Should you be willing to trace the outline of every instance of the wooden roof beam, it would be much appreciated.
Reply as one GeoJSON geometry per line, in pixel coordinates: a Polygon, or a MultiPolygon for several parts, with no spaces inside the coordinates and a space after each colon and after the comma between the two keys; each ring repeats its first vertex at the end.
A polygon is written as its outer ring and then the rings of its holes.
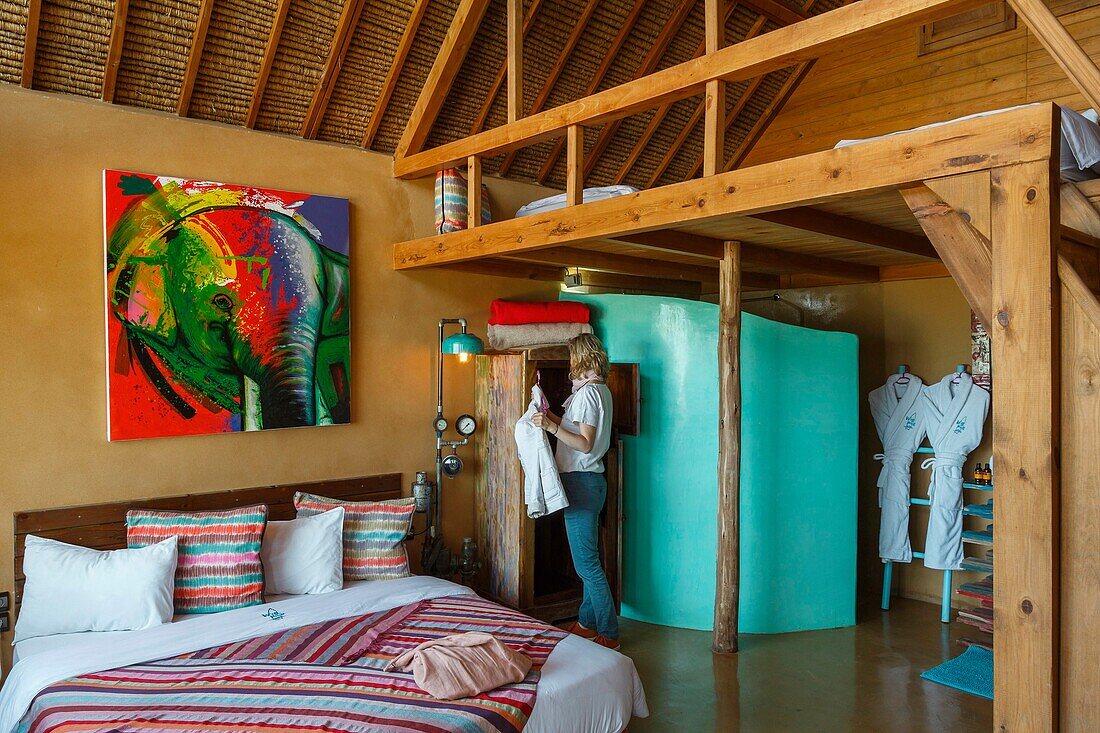
{"type": "Polygon", "coordinates": [[[177,107],[177,114],[181,116],[187,116],[194,87],[200,65],[214,3],[214,0],[201,0],[200,6],[184,71],[177,107]]]}
{"type": "MultiPolygon", "coordinates": [[[[568,125],[596,125],[702,93],[710,80],[739,81],[784,68],[838,49],[862,36],[894,28],[911,26],[981,5],[981,0],[863,0],[857,4],[842,7],[740,43],[583,98],[493,129],[416,154],[400,148],[395,158],[394,175],[404,178],[423,176],[465,160],[471,155],[490,157],[560,136],[568,125]]],[[[416,128],[418,117],[414,116],[413,124],[406,133],[416,128]]]]}
{"type": "Polygon", "coordinates": [[[723,170],[729,170],[739,166],[777,116],[780,111],[792,94],[812,68],[815,62],[812,60],[802,63],[795,67],[788,78],[746,135],[737,148],[726,162],[723,170]]]}
{"type": "MultiPolygon", "coordinates": [[[[586,31],[588,22],[599,5],[598,0],[589,0],[550,73],[541,88],[532,105],[531,114],[541,112],[548,100],[570,57],[586,31]]],[[[624,26],[604,55],[585,91],[586,95],[592,94],[599,87],[645,6],[644,0],[636,0],[624,22],[624,26]]],[[[558,140],[539,173],[537,177],[540,183],[546,178],[564,149],[565,139],[558,140]]],[[[506,175],[515,159],[515,152],[510,152],[500,166],[499,175],[506,175]]]]}
{"type": "Polygon", "coordinates": [[[1052,57],[1068,78],[1094,109],[1100,109],[1100,69],[1092,59],[1073,38],[1062,24],[1042,0],[1008,0],[1012,7],[1052,57]]]}
{"type": "MultiPolygon", "coordinates": [[[[809,274],[835,277],[841,280],[856,282],[874,282],[880,280],[878,267],[763,246],[748,242],[741,242],[741,258],[747,268],[753,271],[772,274],[809,274]]],[[[723,240],[672,230],[663,230],[610,238],[605,241],[619,242],[655,251],[694,256],[713,262],[722,259],[724,248],[723,240]]]]}
{"type": "MultiPolygon", "coordinates": [[[[489,0],[460,0],[451,24],[407,123],[405,130],[396,147],[395,158],[400,159],[416,154],[422,150],[456,76],[474,39],[479,25],[489,5],[489,0]]],[[[478,151],[472,151],[462,157],[463,162],[478,151]]]]}
{"type": "MultiPolygon", "coordinates": [[[[475,134],[483,129],[493,104],[506,81],[509,73],[508,56],[506,55],[499,66],[491,86],[484,102],[470,128],[470,134],[475,134]]],[[[525,37],[533,23],[542,0],[533,0],[523,21],[521,35],[525,37]]],[[[589,7],[594,9],[595,3],[589,3],[589,7]]]]}
{"type": "Polygon", "coordinates": [[[315,138],[320,128],[338,76],[366,0],[346,0],[330,45],[322,73],[315,88],[301,128],[301,136],[308,139],[315,138]]]}
{"type": "MultiPolygon", "coordinates": [[[[534,216],[497,222],[471,230],[431,236],[394,245],[394,269],[407,269],[559,246],[576,246],[586,241],[678,227],[739,216],[760,215],[792,207],[797,208],[837,198],[895,190],[919,181],[1037,160],[1050,160],[1058,140],[1057,109],[1051,102],[1005,111],[979,119],[955,121],[936,128],[914,131],[719,174],[534,216]]],[[[849,225],[838,231],[835,237],[878,247],[936,257],[924,239],[883,227],[864,224],[854,232],[849,225]]],[[[827,213],[817,222],[853,221],[827,213]]]]}
{"type": "Polygon", "coordinates": [[[41,12],[41,0],[28,0],[25,28],[24,48],[21,85],[26,88],[32,88],[36,57],[37,44],[41,12]]]}
{"type": "MultiPolygon", "coordinates": [[[[695,6],[695,0],[680,0],[677,5],[641,61],[632,78],[639,79],[649,75],[654,71],[670,45],[677,35],[695,6]]],[[[622,119],[615,119],[607,123],[599,132],[592,149],[586,155],[586,162],[584,170],[584,177],[590,175],[602,154],[622,123],[622,119]]]]}
{"type": "Polygon", "coordinates": [[[403,68],[428,5],[429,0],[416,0],[398,45],[396,52],[365,129],[362,144],[363,148],[370,148],[377,133],[403,68]]]}
{"type": "Polygon", "coordinates": [[[282,30],[290,7],[291,0],[279,0],[260,66],[249,107],[246,113],[244,124],[248,128],[254,128],[257,120],[267,83],[281,37],[282,30]]]}
{"type": "Polygon", "coordinates": [[[129,0],[115,0],[107,55],[104,67],[104,73],[101,91],[102,101],[113,102],[117,83],[117,75],[124,43],[129,4],[129,0]]]}
{"type": "Polygon", "coordinates": [[[788,209],[772,211],[750,215],[755,219],[777,225],[839,240],[934,259],[940,258],[933,244],[925,237],[809,207],[795,207],[788,209]]]}
{"type": "Polygon", "coordinates": [[[811,17],[805,12],[793,9],[775,0],[737,0],[739,4],[751,9],[764,16],[784,25],[792,25],[811,17]]]}

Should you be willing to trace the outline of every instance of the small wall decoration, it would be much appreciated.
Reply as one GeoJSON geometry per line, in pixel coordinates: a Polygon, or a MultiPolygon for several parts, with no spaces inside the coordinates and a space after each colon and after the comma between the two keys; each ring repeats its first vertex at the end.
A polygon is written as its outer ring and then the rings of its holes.
{"type": "Polygon", "coordinates": [[[108,439],[115,440],[350,423],[349,310],[349,205],[347,199],[120,171],[104,171],[107,303],[108,439]]]}
{"type": "Polygon", "coordinates": [[[974,383],[990,392],[992,388],[991,353],[990,337],[984,326],[975,313],[971,310],[972,375],[974,383]]]}

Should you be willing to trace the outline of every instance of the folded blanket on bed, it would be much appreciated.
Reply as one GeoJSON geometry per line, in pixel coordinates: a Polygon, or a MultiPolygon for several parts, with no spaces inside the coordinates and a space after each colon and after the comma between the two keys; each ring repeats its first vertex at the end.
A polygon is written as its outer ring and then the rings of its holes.
{"type": "Polygon", "coordinates": [[[497,299],[491,302],[489,325],[520,325],[540,323],[590,323],[590,314],[588,306],[583,303],[572,301],[523,302],[497,299]]]}
{"type": "Polygon", "coordinates": [[[424,642],[390,662],[385,670],[412,671],[418,686],[436,699],[453,700],[471,697],[523,680],[533,664],[526,656],[514,651],[490,634],[479,632],[467,632],[424,642]]]}
{"type": "Polygon", "coordinates": [[[583,333],[592,333],[592,327],[586,323],[537,323],[522,325],[488,325],[488,336],[490,347],[496,350],[502,350],[550,345],[561,345],[566,343],[572,338],[583,333]]]}

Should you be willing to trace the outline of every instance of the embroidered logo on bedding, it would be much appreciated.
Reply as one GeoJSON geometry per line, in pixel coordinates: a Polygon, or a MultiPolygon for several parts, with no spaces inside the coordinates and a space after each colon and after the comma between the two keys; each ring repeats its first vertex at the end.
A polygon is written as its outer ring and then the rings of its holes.
{"type": "Polygon", "coordinates": [[[273,608],[269,608],[262,616],[263,617],[273,621],[278,621],[285,617],[286,614],[277,610],[273,608]]]}
{"type": "Polygon", "coordinates": [[[907,416],[905,420],[904,427],[906,431],[910,431],[914,429],[916,425],[916,413],[912,413],[907,416]]]}
{"type": "Polygon", "coordinates": [[[963,433],[966,427],[966,419],[965,417],[956,421],[953,433],[957,435],[963,433]]]}

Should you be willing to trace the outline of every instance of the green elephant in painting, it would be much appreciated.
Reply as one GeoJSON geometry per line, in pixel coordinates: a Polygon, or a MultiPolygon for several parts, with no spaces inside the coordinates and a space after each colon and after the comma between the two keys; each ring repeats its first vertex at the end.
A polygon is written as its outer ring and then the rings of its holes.
{"type": "Polygon", "coordinates": [[[132,352],[156,389],[185,417],[196,409],[178,394],[167,377],[204,401],[241,414],[243,430],[350,422],[348,258],[323,246],[307,221],[290,210],[258,205],[227,192],[188,192],[167,188],[154,190],[120,220],[111,233],[107,249],[110,308],[124,326],[132,352]]]}

